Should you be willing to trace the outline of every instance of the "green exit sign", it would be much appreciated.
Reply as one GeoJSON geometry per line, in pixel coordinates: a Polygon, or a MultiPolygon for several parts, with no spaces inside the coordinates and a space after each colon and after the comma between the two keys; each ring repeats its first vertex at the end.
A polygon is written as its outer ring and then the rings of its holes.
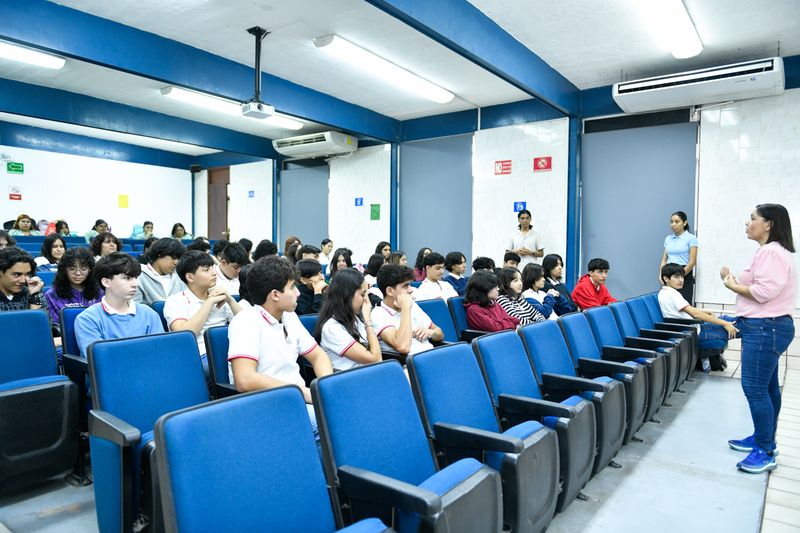
{"type": "Polygon", "coordinates": [[[18,174],[24,174],[24,164],[20,162],[7,162],[7,173],[18,174]]]}

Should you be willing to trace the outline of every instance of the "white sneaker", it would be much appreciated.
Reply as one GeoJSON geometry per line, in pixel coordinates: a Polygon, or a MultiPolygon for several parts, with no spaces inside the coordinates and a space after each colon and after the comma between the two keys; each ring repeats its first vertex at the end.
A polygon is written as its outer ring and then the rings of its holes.
{"type": "Polygon", "coordinates": [[[709,358],[702,358],[701,365],[702,363],[702,368],[704,373],[709,373],[711,369],[709,358]]]}

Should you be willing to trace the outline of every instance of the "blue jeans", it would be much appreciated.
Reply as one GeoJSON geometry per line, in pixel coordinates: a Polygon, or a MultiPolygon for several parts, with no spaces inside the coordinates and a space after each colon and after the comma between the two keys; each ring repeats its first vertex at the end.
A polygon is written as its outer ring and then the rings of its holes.
{"type": "Polygon", "coordinates": [[[787,315],[775,318],[749,318],[739,317],[736,324],[742,340],[742,361],[741,365],[742,387],[748,402],[754,426],[754,439],[757,445],[764,450],[771,451],[774,446],[776,426],[781,406],[781,397],[778,382],[779,357],[788,347],[794,337],[795,329],[791,316],[787,315]]]}
{"type": "MultiPolygon", "coordinates": [[[[701,325],[698,337],[698,345],[700,349],[717,349],[724,350],[727,346],[729,338],[728,333],[722,326],[705,322],[701,325]]],[[[731,316],[723,315],[718,318],[735,324],[736,318],[731,316]]]]}

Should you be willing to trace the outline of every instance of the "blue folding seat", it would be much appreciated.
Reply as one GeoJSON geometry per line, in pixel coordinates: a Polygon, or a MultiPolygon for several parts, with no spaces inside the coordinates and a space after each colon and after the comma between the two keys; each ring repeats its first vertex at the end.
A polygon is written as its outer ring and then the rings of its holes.
{"type": "Polygon", "coordinates": [[[36,272],[36,276],[40,278],[44,284],[44,290],[52,286],[56,273],[55,271],[46,271],[44,272],[36,272]]]}
{"type": "MultiPolygon", "coordinates": [[[[341,515],[331,504],[323,471],[302,395],[295,386],[245,394],[163,415],[156,423],[154,433],[159,456],[158,467],[166,530],[170,532],[189,531],[235,531],[240,533],[270,531],[333,532],[341,522],[341,515]]],[[[373,517],[338,531],[366,533],[393,531],[373,517]]]]}
{"type": "Polygon", "coordinates": [[[152,309],[156,311],[160,318],[165,332],[169,332],[169,327],[167,323],[166,319],[164,315],[164,311],[165,301],[156,301],[151,304],[152,309]]]}
{"type": "Polygon", "coordinates": [[[408,369],[412,388],[428,435],[446,465],[452,464],[465,457],[472,457],[489,465],[501,474],[503,490],[504,526],[515,532],[540,532],[546,529],[555,512],[559,483],[559,454],[558,439],[555,431],[534,420],[526,420],[503,431],[494,409],[480,369],[470,346],[465,343],[459,343],[408,356],[408,369]]]}
{"type": "Polygon", "coordinates": [[[204,332],[204,339],[209,370],[209,379],[212,384],[212,395],[216,398],[223,398],[237,394],[236,388],[230,381],[228,367],[228,349],[229,345],[228,334],[228,325],[209,328],[204,332]]]}
{"type": "Polygon", "coordinates": [[[313,336],[316,326],[318,318],[318,314],[308,314],[304,315],[299,315],[300,321],[307,331],[313,336]]]}
{"type": "Polygon", "coordinates": [[[489,333],[485,331],[470,329],[467,320],[464,304],[465,297],[451,297],[447,303],[460,340],[469,342],[476,337],[489,333]]]}
{"type": "Polygon", "coordinates": [[[655,336],[673,342],[678,348],[677,353],[679,354],[677,374],[675,378],[675,391],[686,392],[679,388],[688,372],[690,360],[693,360],[692,352],[693,348],[692,334],[681,331],[676,331],[671,328],[663,327],[655,323],[651,318],[644,300],[640,297],[624,301],[636,326],[639,330],[641,336],[655,336]]]}
{"type": "Polygon", "coordinates": [[[649,385],[646,368],[631,359],[637,354],[627,354],[624,349],[615,349],[603,350],[598,346],[586,317],[583,313],[572,313],[559,317],[558,321],[575,365],[580,367],[586,360],[594,365],[600,362],[606,363],[596,371],[587,371],[586,376],[608,375],[623,383],[625,388],[627,424],[623,444],[627,444],[635,438],[635,433],[640,429],[646,418],[649,385]]]}
{"type": "Polygon", "coordinates": [[[88,364],[86,359],[81,356],[75,333],[74,323],[77,316],[87,308],[83,307],[63,307],[60,312],[60,324],[63,354],[62,361],[65,373],[78,388],[78,412],[80,437],[78,459],[71,478],[69,482],[80,485],[87,485],[91,483],[87,472],[88,434],[88,414],[92,406],[88,391],[88,364]]]}
{"type": "Polygon", "coordinates": [[[414,288],[419,288],[422,282],[420,281],[413,281],[409,284],[414,288]]]}
{"type": "Polygon", "coordinates": [[[418,531],[465,533],[472,532],[486,533],[500,531],[502,527],[502,498],[500,476],[496,471],[470,457],[438,469],[407,379],[400,364],[392,360],[365,366],[316,379],[311,385],[327,479],[334,492],[337,507],[346,509],[345,523],[376,515],[402,533],[418,531]]]}
{"type": "Polygon", "coordinates": [[[454,343],[459,341],[458,334],[451,314],[445,301],[441,299],[435,299],[431,300],[426,300],[417,302],[420,307],[442,331],[444,335],[444,341],[448,343],[454,343]]]}
{"type": "MultiPolygon", "coordinates": [[[[658,299],[658,293],[650,293],[640,297],[644,302],[651,319],[657,327],[660,327],[669,331],[682,332],[687,335],[691,334],[692,340],[692,354],[682,380],[688,379],[693,371],[699,354],[699,343],[697,326],[704,322],[700,320],[681,318],[665,318],[662,313],[658,299]]],[[[722,342],[720,347],[724,350],[728,343],[722,342]]]]}
{"type": "Polygon", "coordinates": [[[500,417],[502,428],[507,429],[528,420],[536,420],[556,431],[558,438],[560,465],[560,489],[556,509],[560,513],[577,497],[585,498],[580,492],[591,476],[596,450],[596,434],[594,405],[575,394],[558,403],[544,400],[520,337],[514,331],[504,331],[479,337],[472,341],[473,349],[483,372],[491,399],[500,417]]]}
{"type": "Polygon", "coordinates": [[[152,440],[154,422],[165,413],[207,402],[209,394],[194,334],[188,331],[95,342],[88,348],[88,360],[92,386],[93,408],[89,416],[89,427],[97,521],[101,532],[131,531],[149,527],[160,528],[163,524],[155,463],[155,446],[152,440]]]}
{"type": "Polygon", "coordinates": [[[595,417],[597,437],[597,451],[593,468],[593,475],[608,465],[619,467],[613,460],[622,445],[627,424],[625,391],[622,383],[607,376],[599,376],[588,379],[581,376],[588,371],[594,372],[600,369],[604,363],[584,360],[580,362],[577,369],[569,353],[564,337],[555,321],[548,320],[520,328],[519,332],[539,384],[549,399],[561,401],[577,393],[586,400],[592,401],[595,408],[595,417]]]}
{"type": "Polygon", "coordinates": [[[83,307],[63,307],[60,312],[60,319],[62,339],[62,346],[64,354],[80,355],[80,350],[77,342],[74,325],[75,320],[80,313],[87,308],[83,307]]]}
{"type": "Polygon", "coordinates": [[[604,355],[620,353],[625,357],[630,357],[647,368],[648,384],[648,393],[647,410],[645,414],[645,421],[652,421],[665,398],[667,379],[667,371],[668,355],[659,352],[652,349],[644,349],[640,347],[633,347],[630,339],[623,339],[612,311],[606,306],[600,306],[583,311],[588,321],[598,348],[604,355]]]}
{"type": "Polygon", "coordinates": [[[72,469],[78,455],[78,389],[68,378],[58,373],[56,356],[47,314],[40,310],[0,312],[0,337],[4,340],[0,353],[0,491],[5,493],[64,474],[72,469]]]}

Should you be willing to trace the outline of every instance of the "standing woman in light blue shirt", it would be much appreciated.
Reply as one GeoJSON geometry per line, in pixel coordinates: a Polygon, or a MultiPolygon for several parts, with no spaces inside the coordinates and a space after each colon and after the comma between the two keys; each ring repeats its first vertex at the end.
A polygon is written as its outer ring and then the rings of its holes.
{"type": "Polygon", "coordinates": [[[684,267],[684,286],[679,291],[685,300],[691,304],[693,300],[694,278],[693,272],[697,262],[698,238],[689,232],[689,226],[686,213],[682,211],[677,211],[671,215],[670,224],[673,233],[665,238],[664,245],[664,251],[661,261],[660,268],[669,263],[676,263],[684,267]]]}

